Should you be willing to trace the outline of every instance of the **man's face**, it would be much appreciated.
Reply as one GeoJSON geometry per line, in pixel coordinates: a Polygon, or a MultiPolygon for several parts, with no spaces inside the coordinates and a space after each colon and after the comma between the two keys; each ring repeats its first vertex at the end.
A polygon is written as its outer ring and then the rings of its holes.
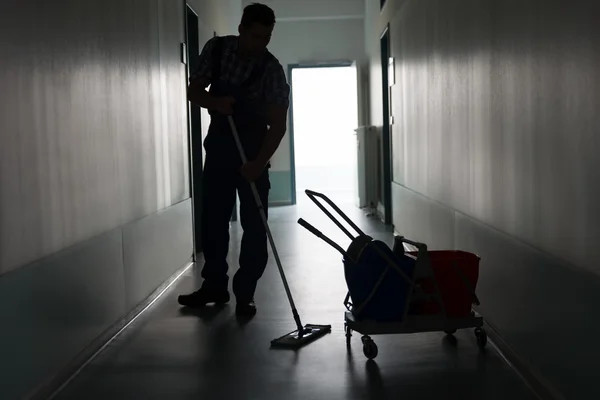
{"type": "Polygon", "coordinates": [[[265,50],[270,41],[274,26],[267,26],[257,23],[255,23],[248,27],[241,25],[239,26],[240,40],[243,50],[252,56],[260,56],[265,50]]]}

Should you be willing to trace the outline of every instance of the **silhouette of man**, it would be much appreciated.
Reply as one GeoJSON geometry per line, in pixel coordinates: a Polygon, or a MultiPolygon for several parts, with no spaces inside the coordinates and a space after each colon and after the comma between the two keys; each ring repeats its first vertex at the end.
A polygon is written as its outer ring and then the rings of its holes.
{"type": "Polygon", "coordinates": [[[275,23],[275,14],[268,6],[255,3],[244,8],[238,36],[216,37],[208,41],[201,52],[199,65],[190,79],[188,97],[191,102],[209,110],[211,122],[204,144],[206,155],[203,177],[201,231],[205,264],[202,271],[203,283],[201,288],[192,294],[179,296],[179,304],[190,307],[202,307],[209,303],[223,304],[229,302],[227,257],[229,244],[229,222],[234,208],[237,190],[240,200],[240,218],[243,231],[239,261],[239,269],[233,278],[232,289],[236,299],[236,311],[238,315],[250,316],[256,313],[254,298],[256,287],[267,265],[268,253],[267,234],[249,184],[255,181],[266,215],[268,215],[269,176],[270,160],[280,143],[286,131],[290,89],[281,64],[267,49],[275,23]],[[248,162],[243,165],[227,119],[229,115],[233,116],[248,162]],[[210,84],[210,92],[205,91],[210,84]]]}

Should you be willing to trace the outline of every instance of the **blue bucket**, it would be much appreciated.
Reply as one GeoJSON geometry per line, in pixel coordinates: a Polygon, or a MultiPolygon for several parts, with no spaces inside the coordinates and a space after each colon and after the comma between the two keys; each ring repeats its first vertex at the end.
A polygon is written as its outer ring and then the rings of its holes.
{"type": "Polygon", "coordinates": [[[415,267],[415,259],[406,255],[396,255],[384,242],[375,240],[366,244],[356,262],[344,259],[345,273],[345,278],[355,311],[353,316],[358,320],[371,320],[375,322],[402,322],[406,305],[408,301],[411,287],[410,283],[398,272],[397,268],[401,269],[408,278],[412,280],[415,267]],[[364,308],[357,314],[356,309],[369,297],[384,271],[386,275],[373,296],[364,308]],[[395,268],[379,253],[383,252],[394,264],[395,268]]]}

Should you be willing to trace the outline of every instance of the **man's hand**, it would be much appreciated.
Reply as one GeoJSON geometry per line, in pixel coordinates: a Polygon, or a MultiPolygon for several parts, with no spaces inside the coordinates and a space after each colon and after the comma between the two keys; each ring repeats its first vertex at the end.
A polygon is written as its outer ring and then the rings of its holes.
{"type": "Polygon", "coordinates": [[[275,105],[269,105],[267,109],[267,117],[269,128],[256,161],[263,165],[267,165],[267,164],[279,146],[286,132],[287,114],[288,109],[287,106],[275,105]]]}
{"type": "Polygon", "coordinates": [[[247,181],[252,182],[256,181],[260,177],[263,172],[265,166],[260,163],[256,161],[249,161],[241,167],[240,172],[241,174],[247,181]]]}
{"type": "Polygon", "coordinates": [[[235,99],[231,96],[227,96],[223,97],[218,97],[214,99],[214,109],[220,113],[224,115],[232,115],[233,113],[233,106],[235,103],[235,99]]]}

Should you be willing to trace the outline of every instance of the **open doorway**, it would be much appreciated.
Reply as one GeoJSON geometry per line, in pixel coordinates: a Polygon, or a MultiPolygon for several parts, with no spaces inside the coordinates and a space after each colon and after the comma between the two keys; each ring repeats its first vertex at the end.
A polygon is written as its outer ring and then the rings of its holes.
{"type": "Polygon", "coordinates": [[[326,193],[335,202],[355,205],[357,194],[357,141],[354,130],[358,127],[358,93],[356,68],[351,63],[322,66],[290,66],[290,80],[292,88],[291,118],[292,164],[294,199],[304,199],[304,190],[309,189],[326,193]]]}

